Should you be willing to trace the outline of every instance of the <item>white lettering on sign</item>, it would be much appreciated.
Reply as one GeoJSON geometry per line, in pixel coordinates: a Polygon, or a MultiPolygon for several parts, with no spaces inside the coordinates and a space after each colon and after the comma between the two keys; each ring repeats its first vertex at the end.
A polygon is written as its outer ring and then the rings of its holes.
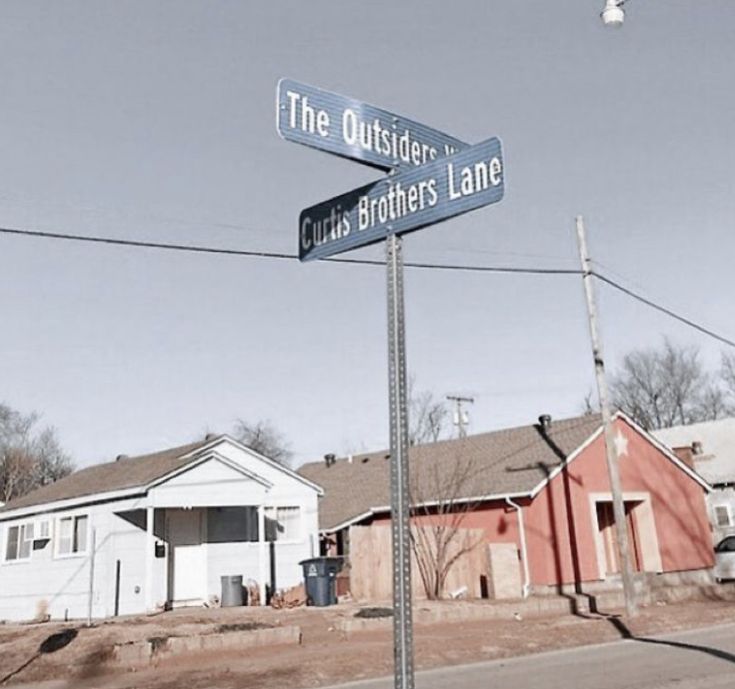
{"type": "Polygon", "coordinates": [[[379,119],[375,118],[370,122],[362,120],[358,114],[348,107],[343,111],[342,122],[342,137],[344,142],[351,146],[358,146],[367,151],[372,151],[398,161],[410,163],[417,166],[436,159],[438,152],[436,148],[413,139],[410,129],[389,129],[382,126],[379,119]]]}
{"type": "Polygon", "coordinates": [[[455,172],[454,164],[450,163],[447,166],[448,195],[450,200],[459,199],[487,189],[491,186],[498,186],[502,181],[502,165],[498,157],[493,157],[489,162],[481,161],[469,166],[462,167],[459,172],[455,172]]]}
{"type": "Polygon", "coordinates": [[[391,184],[385,194],[375,197],[364,195],[359,198],[358,205],[358,230],[362,231],[379,224],[383,224],[394,221],[428,207],[434,207],[438,201],[437,180],[432,178],[427,180],[422,180],[404,189],[400,183],[391,184]]]}
{"type": "Polygon", "coordinates": [[[331,208],[329,216],[314,221],[310,216],[305,216],[302,221],[300,231],[300,242],[303,250],[307,251],[314,246],[320,246],[328,242],[348,236],[351,230],[351,225],[349,215],[343,211],[339,204],[331,208]]]}
{"type": "MultiPolygon", "coordinates": [[[[436,147],[416,139],[412,130],[406,127],[402,128],[394,121],[390,127],[384,125],[379,118],[364,119],[360,111],[347,107],[342,110],[341,127],[338,135],[346,145],[378,154],[395,163],[408,163],[418,166],[437,159],[440,152],[436,147]]],[[[311,104],[308,97],[294,90],[286,90],[287,123],[289,127],[310,134],[317,134],[323,138],[330,137],[332,123],[328,112],[311,104]]],[[[443,150],[444,155],[451,155],[457,151],[453,146],[444,144],[443,150]]]]}
{"type": "Polygon", "coordinates": [[[292,91],[287,91],[287,96],[289,104],[289,126],[292,128],[299,128],[303,131],[311,133],[317,133],[323,137],[327,137],[329,133],[330,119],[328,113],[322,109],[316,109],[309,104],[308,97],[304,96],[292,91]]]}

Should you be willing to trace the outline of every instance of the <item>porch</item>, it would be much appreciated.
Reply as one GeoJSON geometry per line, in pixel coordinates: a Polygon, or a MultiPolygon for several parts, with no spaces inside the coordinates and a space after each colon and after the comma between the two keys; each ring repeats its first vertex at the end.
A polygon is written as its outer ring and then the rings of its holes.
{"type": "Polygon", "coordinates": [[[145,542],[142,552],[131,541],[131,532],[115,534],[113,543],[115,583],[114,614],[125,614],[131,607],[125,598],[130,596],[129,573],[144,568],[143,594],[145,611],[214,604],[220,593],[220,576],[241,575],[244,585],[257,585],[260,603],[265,605],[267,589],[273,590],[289,584],[294,572],[279,578],[279,560],[282,565],[289,546],[303,541],[301,510],[298,506],[272,506],[260,505],[226,505],[183,507],[155,507],[117,512],[116,516],[136,527],[132,534],[145,542]]]}

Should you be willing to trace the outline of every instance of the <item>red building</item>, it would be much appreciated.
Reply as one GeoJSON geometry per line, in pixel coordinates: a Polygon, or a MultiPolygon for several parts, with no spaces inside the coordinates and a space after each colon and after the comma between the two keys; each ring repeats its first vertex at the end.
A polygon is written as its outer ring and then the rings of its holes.
{"type": "MultiPolygon", "coordinates": [[[[418,519],[428,522],[447,518],[447,508],[463,510],[462,527],[484,529],[488,543],[516,543],[527,590],[604,580],[618,573],[612,506],[601,421],[597,414],[556,421],[545,415],[536,424],[413,447],[409,452],[414,501],[424,506],[418,519]]],[[[615,416],[615,436],[634,567],[637,571],[655,574],[710,569],[714,562],[712,538],[704,497],[710,489],[706,481],[651,435],[621,413],[615,416]]],[[[349,527],[389,521],[389,453],[383,452],[357,455],[304,465],[299,472],[326,490],[320,502],[320,531],[340,555],[349,552],[349,527]]]]}

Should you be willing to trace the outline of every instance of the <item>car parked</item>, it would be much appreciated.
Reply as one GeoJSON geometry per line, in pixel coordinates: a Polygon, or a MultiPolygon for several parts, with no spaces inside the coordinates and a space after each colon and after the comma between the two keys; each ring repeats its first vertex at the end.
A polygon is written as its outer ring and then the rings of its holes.
{"type": "Polygon", "coordinates": [[[715,564],[714,573],[716,581],[721,581],[729,579],[735,579],[735,536],[728,536],[718,543],[715,549],[715,564]]]}

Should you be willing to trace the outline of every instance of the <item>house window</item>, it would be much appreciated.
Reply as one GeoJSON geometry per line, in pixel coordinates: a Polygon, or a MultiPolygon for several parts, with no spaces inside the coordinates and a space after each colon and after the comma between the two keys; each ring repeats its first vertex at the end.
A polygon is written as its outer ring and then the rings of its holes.
{"type": "Polygon", "coordinates": [[[207,521],[208,535],[209,542],[219,543],[242,542],[258,542],[258,521],[257,506],[231,506],[229,507],[217,507],[208,509],[207,521]]]}
{"type": "Polygon", "coordinates": [[[30,557],[34,532],[34,527],[33,523],[26,523],[26,524],[9,527],[7,531],[6,550],[5,557],[6,561],[26,560],[31,558],[30,557]]]}
{"type": "Polygon", "coordinates": [[[77,554],[86,552],[87,544],[87,528],[88,518],[85,514],[79,516],[60,518],[58,524],[57,555],[66,555],[77,554]]]}
{"type": "Polygon", "coordinates": [[[714,507],[715,519],[716,525],[719,527],[727,527],[732,525],[729,507],[726,505],[719,505],[714,507]]]}
{"type": "Polygon", "coordinates": [[[50,540],[50,523],[47,519],[43,521],[39,522],[37,532],[35,536],[35,540],[50,540]]]}
{"type": "Polygon", "coordinates": [[[301,536],[301,530],[300,507],[267,507],[264,509],[266,541],[292,541],[299,540],[301,536]]]}

